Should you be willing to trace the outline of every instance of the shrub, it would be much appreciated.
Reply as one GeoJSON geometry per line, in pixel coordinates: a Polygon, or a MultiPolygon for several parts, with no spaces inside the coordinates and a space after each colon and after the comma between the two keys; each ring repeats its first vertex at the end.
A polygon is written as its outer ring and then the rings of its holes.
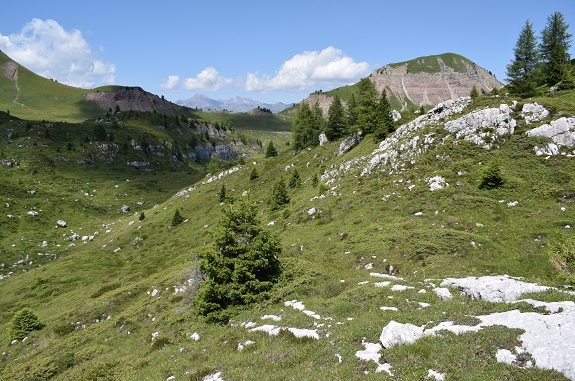
{"type": "Polygon", "coordinates": [[[499,162],[495,161],[490,161],[486,166],[481,177],[479,187],[481,189],[493,189],[501,187],[504,183],[504,180],[502,174],[501,168],[499,162]]]}
{"type": "Polygon", "coordinates": [[[255,167],[254,167],[250,175],[250,180],[254,180],[258,178],[259,176],[259,175],[255,167]]]}
{"type": "Polygon", "coordinates": [[[575,235],[563,242],[552,245],[549,246],[548,253],[548,257],[549,261],[562,275],[567,280],[571,282],[575,282],[575,235]]]}
{"type": "Polygon", "coordinates": [[[10,320],[8,330],[10,341],[15,340],[21,340],[25,338],[30,332],[37,330],[41,330],[44,326],[44,324],[40,322],[38,316],[29,308],[23,308],[15,314],[13,318],[10,320]]]}

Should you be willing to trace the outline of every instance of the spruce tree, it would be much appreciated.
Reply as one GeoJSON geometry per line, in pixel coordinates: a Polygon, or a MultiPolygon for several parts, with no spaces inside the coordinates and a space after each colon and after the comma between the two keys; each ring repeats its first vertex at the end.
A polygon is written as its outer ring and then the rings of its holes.
{"type": "Polygon", "coordinates": [[[540,56],[535,35],[533,29],[533,25],[528,19],[521,31],[514,50],[514,59],[507,67],[507,75],[511,92],[522,97],[530,97],[535,95],[536,91],[538,66],[540,62],[540,56]]]}
{"type": "Polygon", "coordinates": [[[319,145],[319,136],[321,132],[325,127],[325,121],[323,115],[323,111],[318,103],[317,99],[312,108],[313,121],[312,126],[310,133],[310,144],[309,146],[313,147],[319,145]]]}
{"type": "Polygon", "coordinates": [[[294,188],[299,187],[301,184],[300,176],[298,170],[297,172],[297,168],[294,168],[294,169],[288,183],[289,187],[294,188]]]}
{"type": "Polygon", "coordinates": [[[172,227],[176,226],[180,224],[184,221],[184,219],[181,215],[179,209],[176,209],[173,216],[171,224],[172,227]]]}
{"type": "Polygon", "coordinates": [[[219,194],[219,199],[220,203],[222,203],[226,201],[226,189],[224,184],[222,184],[219,194]]]}
{"type": "Polygon", "coordinates": [[[274,185],[270,199],[268,200],[268,204],[271,210],[273,211],[281,209],[285,205],[290,203],[290,199],[287,193],[286,185],[283,177],[280,177],[274,185]]]}
{"type": "Polygon", "coordinates": [[[39,319],[32,309],[28,308],[23,308],[16,313],[13,317],[8,324],[8,334],[10,340],[21,340],[25,338],[30,332],[37,330],[41,330],[45,326],[39,319]]]}
{"type": "Polygon", "coordinates": [[[326,129],[325,133],[329,141],[337,140],[345,134],[347,130],[347,122],[344,109],[340,97],[337,95],[335,95],[331,104],[328,110],[328,119],[326,125],[326,129]]]}
{"type": "Polygon", "coordinates": [[[197,253],[199,270],[208,278],[200,286],[195,298],[195,304],[200,314],[206,316],[208,321],[224,323],[233,315],[234,308],[267,299],[271,289],[281,273],[281,264],[278,257],[282,250],[279,238],[270,231],[263,228],[257,217],[257,210],[255,206],[241,202],[237,204],[230,204],[212,235],[214,242],[212,250],[203,250],[197,253]]]}
{"type": "Polygon", "coordinates": [[[568,74],[570,57],[568,52],[570,48],[572,35],[567,32],[569,25],[565,20],[564,15],[560,12],[556,12],[547,18],[547,24],[542,33],[540,49],[543,60],[543,74],[545,83],[550,86],[557,84],[568,74]]]}
{"type": "Polygon", "coordinates": [[[298,110],[295,116],[292,128],[293,136],[293,142],[294,150],[299,151],[307,147],[308,147],[309,139],[308,133],[311,126],[313,122],[313,117],[310,106],[306,101],[302,101],[299,106],[298,110]]]}
{"type": "Polygon", "coordinates": [[[266,149],[265,156],[266,158],[278,156],[278,153],[274,145],[273,144],[273,140],[272,142],[271,140],[266,149]]]}
{"type": "Polygon", "coordinates": [[[380,97],[379,101],[377,105],[377,123],[374,130],[374,139],[377,141],[385,139],[385,137],[395,131],[395,123],[392,116],[391,111],[391,106],[387,98],[386,92],[384,88],[380,97]]]}
{"type": "Polygon", "coordinates": [[[252,170],[251,174],[250,172],[250,180],[254,180],[258,178],[259,176],[259,175],[255,167],[252,170]]]}
{"type": "Polygon", "coordinates": [[[359,130],[366,134],[372,133],[377,125],[377,100],[378,94],[374,84],[369,78],[362,78],[358,84],[358,116],[357,125],[359,130]]]}
{"type": "Polygon", "coordinates": [[[347,121],[348,131],[346,132],[351,133],[358,131],[359,108],[355,95],[352,93],[348,103],[347,121]]]}

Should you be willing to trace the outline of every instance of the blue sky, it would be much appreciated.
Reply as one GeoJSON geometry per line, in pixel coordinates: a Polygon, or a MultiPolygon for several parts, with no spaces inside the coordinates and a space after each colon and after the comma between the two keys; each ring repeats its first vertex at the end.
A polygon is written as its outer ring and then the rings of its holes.
{"type": "Polygon", "coordinates": [[[570,25],[569,32],[575,34],[575,0],[425,1],[333,1],[295,0],[281,2],[263,1],[108,1],[26,1],[13,2],[0,11],[0,49],[25,66],[41,75],[72,85],[89,88],[107,84],[138,86],[174,101],[202,93],[217,100],[243,96],[266,102],[298,102],[317,89],[327,90],[357,81],[386,64],[428,55],[452,52],[465,56],[505,81],[505,67],[513,59],[513,48],[526,19],[530,20],[538,34],[545,26],[547,17],[555,11],[561,11],[570,25]]]}

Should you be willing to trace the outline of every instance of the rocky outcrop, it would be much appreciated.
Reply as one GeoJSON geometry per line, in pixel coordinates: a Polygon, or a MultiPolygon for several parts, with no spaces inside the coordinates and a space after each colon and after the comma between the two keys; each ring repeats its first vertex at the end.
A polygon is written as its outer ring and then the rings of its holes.
{"type": "Polygon", "coordinates": [[[561,153],[561,147],[565,147],[572,148],[575,144],[575,117],[565,118],[567,117],[562,117],[562,118],[552,121],[548,124],[542,125],[527,132],[526,134],[530,136],[538,136],[551,138],[553,140],[544,147],[535,147],[535,151],[537,155],[557,155],[561,153]]]}
{"type": "Polygon", "coordinates": [[[168,101],[154,94],[148,92],[139,87],[126,87],[117,91],[109,92],[103,92],[99,91],[88,93],[85,98],[87,101],[95,103],[104,111],[110,110],[115,111],[119,108],[121,112],[130,110],[146,112],[156,112],[162,114],[179,115],[188,109],[168,101]]]}
{"type": "Polygon", "coordinates": [[[373,72],[369,77],[375,84],[378,91],[386,90],[403,104],[402,109],[406,109],[409,102],[418,106],[435,105],[449,99],[456,99],[463,96],[468,96],[474,85],[479,92],[484,91],[489,92],[504,86],[494,76],[484,69],[461,56],[450,55],[451,61],[449,66],[444,60],[445,56],[422,57],[412,61],[398,64],[388,65],[373,72]],[[410,66],[414,66],[414,62],[427,63],[429,69],[416,72],[410,72],[410,66]]]}
{"type": "MultiPolygon", "coordinates": [[[[317,93],[310,94],[305,100],[311,108],[317,103],[323,112],[324,117],[327,117],[329,108],[332,102],[333,98],[332,96],[321,92],[315,92],[317,93]]],[[[342,100],[342,104],[347,108],[347,103],[342,100]]]]}
{"type": "MultiPolygon", "coordinates": [[[[388,97],[397,99],[401,105],[401,110],[406,110],[414,106],[434,106],[446,100],[455,100],[461,97],[469,96],[474,85],[479,92],[490,92],[503,86],[491,73],[464,57],[455,54],[447,53],[441,55],[424,57],[420,57],[410,61],[387,65],[374,71],[369,77],[379,92],[386,90],[388,97]]],[[[326,116],[333,97],[327,93],[317,92],[308,96],[305,100],[311,107],[317,102],[326,116]]],[[[346,108],[346,103],[342,102],[346,108]]]]}

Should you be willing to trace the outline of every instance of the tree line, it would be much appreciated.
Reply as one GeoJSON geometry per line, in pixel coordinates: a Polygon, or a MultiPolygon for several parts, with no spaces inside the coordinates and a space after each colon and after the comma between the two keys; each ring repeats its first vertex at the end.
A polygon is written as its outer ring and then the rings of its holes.
{"type": "Polygon", "coordinates": [[[557,86],[557,89],[570,89],[575,88],[575,66],[571,60],[569,52],[572,35],[568,33],[569,24],[565,20],[564,15],[560,12],[555,12],[547,18],[547,23],[539,38],[535,34],[532,24],[528,19],[522,28],[514,49],[514,58],[507,68],[508,86],[511,93],[524,97],[529,97],[537,95],[541,86],[557,86]]]}
{"type": "Polygon", "coordinates": [[[368,78],[364,78],[359,81],[357,94],[352,94],[346,109],[338,95],[334,96],[327,113],[327,118],[325,118],[317,100],[311,107],[306,100],[301,102],[293,122],[293,146],[296,151],[319,145],[319,135],[324,132],[328,140],[332,141],[355,132],[360,132],[365,135],[372,134],[375,140],[381,140],[394,131],[396,127],[392,114],[392,110],[385,89],[379,94],[374,83],[368,78]]]}

